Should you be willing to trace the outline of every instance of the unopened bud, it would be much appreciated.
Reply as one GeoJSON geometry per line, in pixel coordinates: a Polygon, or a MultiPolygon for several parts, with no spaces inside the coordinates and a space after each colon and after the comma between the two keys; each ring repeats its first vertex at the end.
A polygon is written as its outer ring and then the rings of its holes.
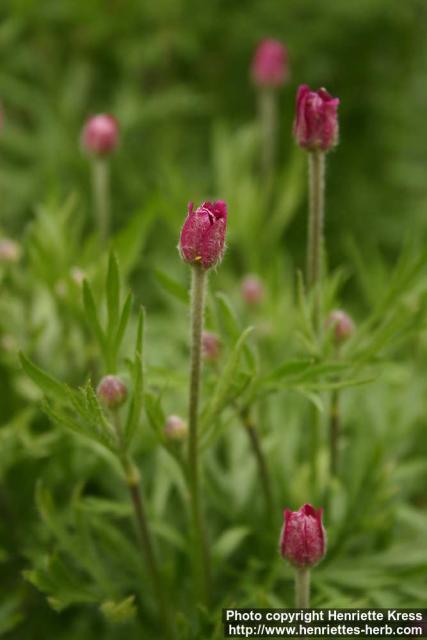
{"type": "Polygon", "coordinates": [[[84,126],[81,137],[82,145],[86,152],[99,156],[104,156],[113,152],[117,147],[119,139],[119,129],[117,120],[112,115],[106,114],[98,114],[88,119],[84,126]]]}
{"type": "Polygon", "coordinates": [[[331,312],[328,317],[325,324],[326,328],[333,331],[334,338],[336,343],[341,343],[345,341],[353,335],[355,328],[354,322],[348,314],[342,310],[336,309],[331,312]]]}
{"type": "Polygon", "coordinates": [[[127,397],[127,387],[120,378],[114,375],[108,375],[103,377],[99,383],[97,389],[97,395],[99,399],[104,405],[110,409],[115,409],[120,407],[125,401],[127,397]]]}
{"type": "Polygon", "coordinates": [[[284,84],[288,77],[288,53],[286,47],[279,41],[272,39],[265,39],[261,41],[256,49],[252,63],[251,70],[252,78],[255,84],[261,87],[279,87],[284,84]]]}
{"type": "Polygon", "coordinates": [[[210,361],[214,361],[218,358],[220,351],[221,345],[219,337],[214,333],[207,331],[203,331],[202,336],[202,346],[203,356],[205,360],[210,361]]]}
{"type": "Polygon", "coordinates": [[[227,207],[225,202],[221,201],[205,202],[195,210],[191,202],[188,207],[188,214],[181,231],[179,246],[179,250],[182,258],[185,262],[195,265],[201,265],[204,269],[208,269],[216,265],[221,261],[224,252],[225,238],[227,219],[227,207]]]}
{"type": "Polygon", "coordinates": [[[188,427],[185,421],[180,417],[176,415],[170,415],[167,419],[165,424],[164,431],[165,435],[168,440],[175,441],[180,441],[185,440],[188,434],[188,427]]]}
{"type": "Polygon", "coordinates": [[[243,299],[247,304],[252,305],[257,305],[263,300],[265,291],[264,290],[264,286],[260,278],[255,275],[250,274],[245,276],[241,284],[241,294],[243,299]]]}
{"type": "Polygon", "coordinates": [[[21,249],[20,245],[13,240],[8,238],[0,239],[0,263],[7,264],[13,264],[18,262],[21,256],[21,249]]]}
{"type": "Polygon", "coordinates": [[[84,280],[86,276],[85,272],[80,268],[76,266],[75,266],[70,269],[70,275],[73,282],[77,285],[82,285],[84,280]]]}
{"type": "Polygon", "coordinates": [[[312,92],[307,85],[301,85],[298,90],[296,101],[296,112],[293,131],[297,143],[301,147],[310,151],[318,150],[327,151],[334,147],[338,142],[338,135],[339,129],[337,111],[339,103],[339,98],[334,98],[323,88],[312,92]]]}
{"type": "Polygon", "coordinates": [[[287,508],[284,512],[284,524],[281,532],[280,541],[280,550],[282,557],[286,559],[294,566],[300,568],[311,567],[317,564],[324,556],[326,552],[326,535],[322,520],[323,509],[317,510],[309,504],[305,504],[298,511],[293,512],[287,508]]]}

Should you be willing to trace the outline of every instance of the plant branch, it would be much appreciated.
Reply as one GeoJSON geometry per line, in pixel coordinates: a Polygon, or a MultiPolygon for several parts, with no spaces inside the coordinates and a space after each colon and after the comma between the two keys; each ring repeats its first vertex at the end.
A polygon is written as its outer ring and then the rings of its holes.
{"type": "Polygon", "coordinates": [[[118,442],[120,460],[125,475],[127,487],[129,492],[136,522],[139,542],[143,553],[153,587],[157,600],[161,622],[164,628],[165,636],[168,640],[172,640],[175,634],[172,627],[169,606],[166,599],[162,580],[155,554],[147,517],[140,481],[139,473],[136,467],[126,451],[120,419],[117,409],[112,411],[113,422],[118,442]]]}

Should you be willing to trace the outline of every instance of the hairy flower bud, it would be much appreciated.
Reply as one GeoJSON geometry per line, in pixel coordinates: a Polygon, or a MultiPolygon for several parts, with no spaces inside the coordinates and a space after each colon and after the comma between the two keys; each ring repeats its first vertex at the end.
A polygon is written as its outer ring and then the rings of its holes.
{"type": "Polygon", "coordinates": [[[326,328],[333,330],[334,339],[336,343],[342,343],[353,335],[355,328],[354,322],[348,314],[342,310],[336,309],[331,312],[328,317],[325,324],[326,328]]]}
{"type": "Polygon", "coordinates": [[[326,534],[322,522],[322,509],[315,510],[310,504],[305,504],[298,511],[293,512],[288,509],[284,510],[284,524],[281,532],[280,541],[280,551],[283,558],[287,559],[290,563],[299,568],[311,567],[317,564],[324,556],[326,552],[326,534]]]}
{"type": "Polygon", "coordinates": [[[108,375],[103,377],[99,383],[97,389],[97,395],[99,399],[104,405],[110,409],[115,409],[120,407],[125,401],[127,397],[127,387],[120,378],[114,375],[108,375]]]}
{"type": "Polygon", "coordinates": [[[261,280],[257,275],[250,274],[245,276],[241,284],[241,294],[243,299],[247,304],[252,305],[257,305],[263,300],[264,296],[264,288],[263,284],[261,280]]]}
{"type": "Polygon", "coordinates": [[[192,202],[188,207],[188,214],[184,223],[181,233],[179,245],[179,250],[182,258],[185,262],[195,265],[200,264],[204,269],[208,269],[219,263],[223,256],[224,250],[227,219],[227,207],[224,201],[219,200],[212,203],[208,202],[203,202],[195,211],[192,202]]]}
{"type": "Polygon", "coordinates": [[[296,114],[294,124],[294,136],[299,146],[310,151],[317,150],[327,151],[332,148],[337,144],[339,131],[337,111],[339,103],[339,98],[334,98],[323,88],[312,92],[307,85],[300,85],[298,89],[296,101],[296,114]]]}
{"type": "Polygon", "coordinates": [[[117,120],[112,115],[106,114],[98,114],[88,119],[83,128],[81,139],[84,150],[91,154],[99,156],[104,156],[109,154],[115,150],[118,144],[119,138],[119,129],[117,120]]]}
{"type": "Polygon", "coordinates": [[[0,241],[0,263],[9,264],[13,264],[19,261],[21,254],[21,249],[20,245],[13,240],[6,238],[2,238],[0,241]]]}
{"type": "Polygon", "coordinates": [[[164,431],[165,435],[168,440],[178,441],[185,440],[188,434],[188,427],[186,423],[183,419],[176,415],[170,415],[167,419],[165,424],[164,431]]]}
{"type": "Polygon", "coordinates": [[[219,337],[214,333],[207,331],[203,331],[202,336],[202,346],[203,356],[205,360],[210,361],[214,361],[218,358],[220,351],[221,345],[219,337]]]}
{"type": "Polygon", "coordinates": [[[265,39],[261,41],[256,49],[252,62],[251,71],[252,78],[255,84],[261,87],[278,87],[284,84],[288,76],[288,53],[286,47],[279,41],[272,39],[265,39]]]}

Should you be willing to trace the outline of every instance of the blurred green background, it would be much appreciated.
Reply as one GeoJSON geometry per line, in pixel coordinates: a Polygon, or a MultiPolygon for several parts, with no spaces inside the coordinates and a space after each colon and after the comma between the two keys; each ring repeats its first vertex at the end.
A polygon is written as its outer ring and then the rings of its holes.
{"type": "MultiPolygon", "coordinates": [[[[45,558],[57,550],[58,541],[45,522],[51,514],[35,489],[39,478],[58,499],[51,511],[74,532],[74,511],[102,520],[104,503],[90,511],[98,497],[118,502],[105,520],[132,542],[134,533],[126,515],[126,497],[103,460],[49,422],[40,410],[40,395],[19,369],[16,350],[23,349],[40,365],[73,385],[81,385],[99,357],[83,318],[80,288],[69,275],[74,266],[84,269],[100,299],[106,261],[94,242],[89,163],[80,148],[80,132],[86,118],[96,112],[112,112],[121,124],[121,146],[111,159],[114,240],[124,278],[148,309],[147,356],[150,386],[163,395],[164,412],[185,413],[188,351],[186,293],[189,269],[179,261],[176,244],[188,201],[223,197],[229,204],[229,246],[223,265],[212,278],[207,325],[217,332],[224,324],[216,293],[224,290],[232,301],[240,326],[255,324],[262,372],[305,353],[295,293],[295,271],[304,268],[307,204],[305,154],[295,147],[291,134],[296,87],[301,83],[325,87],[340,100],[340,144],[328,157],[326,240],[331,279],[326,285],[327,306],[344,304],[362,328],[347,356],[350,369],[359,357],[374,369],[374,384],[346,391],[344,404],[345,450],[343,478],[333,489],[336,502],[327,514],[332,548],[315,585],[315,605],[408,606],[425,602],[426,463],[425,402],[427,300],[423,285],[423,248],[427,233],[427,81],[427,5],[425,0],[235,0],[156,0],[2,0],[0,7],[0,95],[5,121],[0,136],[0,232],[23,243],[24,256],[19,267],[1,270],[0,329],[1,432],[0,437],[0,561],[4,568],[0,607],[0,633],[15,640],[152,638],[156,632],[149,603],[140,602],[140,626],[112,627],[98,611],[109,593],[84,606],[79,599],[81,584],[65,593],[73,607],[58,615],[48,605],[44,594],[57,594],[54,582],[38,592],[21,574],[30,567],[43,571],[45,558]],[[280,91],[279,159],[272,196],[260,178],[256,91],[248,72],[256,43],[266,36],[282,40],[289,48],[290,80],[280,91]],[[246,309],[239,295],[239,278],[249,270],[260,273],[268,291],[260,309],[246,309]],[[390,278],[407,236],[414,242],[390,278]]],[[[319,487],[311,487],[306,462],[309,388],[260,401],[256,412],[276,491],[277,531],[262,531],[262,500],[244,436],[235,427],[216,444],[208,464],[211,536],[234,531],[234,542],[218,563],[216,622],[221,604],[234,597],[244,606],[289,606],[293,578],[277,555],[275,547],[282,506],[319,498],[329,488],[326,470],[326,429],[319,459],[322,475],[319,487]]],[[[170,582],[184,612],[191,607],[188,550],[171,543],[185,528],[179,483],[144,417],[144,429],[135,449],[138,463],[147,473],[147,491],[170,582]],[[178,524],[168,537],[163,528],[171,510],[178,524]]],[[[138,590],[119,573],[118,599],[138,590]]],[[[236,338],[223,330],[225,358],[236,338]]],[[[215,371],[206,370],[207,397],[215,384],[215,371]]],[[[116,557],[102,549],[105,566],[116,557]]],[[[80,559],[63,553],[72,566],[80,559]]],[[[83,584],[95,588],[85,572],[83,584]]],[[[229,411],[223,421],[235,425],[229,411]]]]}
{"type": "MultiPolygon", "coordinates": [[[[219,1],[161,0],[153,3],[128,0],[3,0],[0,9],[0,89],[6,120],[1,139],[0,168],[2,212],[1,224],[20,234],[24,220],[30,219],[36,203],[50,194],[62,195],[72,189],[88,194],[85,162],[77,148],[82,121],[91,113],[110,110],[122,124],[122,147],[116,158],[115,208],[117,226],[155,190],[165,193],[176,186],[177,174],[186,186],[183,202],[194,197],[195,192],[217,193],[212,177],[212,128],[221,119],[234,131],[255,118],[255,94],[247,69],[255,46],[260,38],[268,36],[282,40],[290,49],[291,81],[281,90],[280,155],[285,162],[292,152],[291,127],[296,86],[303,81],[315,87],[323,85],[340,98],[341,145],[330,158],[328,221],[329,250],[335,263],[343,256],[347,236],[356,237],[368,253],[371,246],[379,246],[394,257],[405,228],[415,229],[420,237],[426,234],[427,187],[424,175],[427,90],[425,79],[427,45],[426,30],[426,3],[422,0],[356,0],[315,2],[310,0],[219,1]]],[[[303,241],[305,229],[300,215],[289,229],[293,247],[303,241]]]]}

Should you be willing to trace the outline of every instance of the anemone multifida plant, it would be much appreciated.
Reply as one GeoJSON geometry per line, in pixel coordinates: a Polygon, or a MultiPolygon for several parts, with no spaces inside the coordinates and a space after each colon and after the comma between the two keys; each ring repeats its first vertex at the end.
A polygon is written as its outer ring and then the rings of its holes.
{"type": "MultiPolygon", "coordinates": [[[[130,251],[109,258],[104,288],[97,289],[104,262],[96,270],[88,258],[90,277],[74,287],[72,314],[52,263],[62,268],[66,257],[58,246],[48,246],[46,230],[58,230],[67,213],[39,218],[29,235],[29,256],[34,273],[60,301],[61,333],[47,359],[28,340],[28,355],[21,355],[23,370],[43,393],[42,407],[51,424],[70,434],[60,441],[48,432],[26,444],[36,444],[50,462],[37,484],[36,501],[41,521],[24,549],[31,566],[23,575],[44,594],[55,611],[86,606],[90,630],[101,628],[112,637],[220,638],[222,606],[397,606],[421,604],[426,597],[423,575],[427,559],[421,543],[426,517],[417,509],[415,485],[425,473],[425,463],[415,455],[423,404],[414,401],[412,387],[402,385],[414,372],[411,350],[416,352],[427,304],[422,285],[426,256],[408,244],[391,274],[379,268],[373,282],[354,244],[349,249],[351,274],[343,268],[326,273],[322,232],[325,148],[317,130],[310,137],[295,124],[297,138],[310,155],[310,211],[307,273],[295,275],[283,256],[280,235],[265,229],[263,203],[270,202],[273,211],[280,211],[283,193],[275,200],[269,184],[249,208],[247,195],[235,185],[230,220],[237,230],[226,258],[231,264],[239,250],[246,271],[261,271],[261,277],[245,275],[241,293],[234,277],[223,276],[219,261],[224,251],[226,206],[222,200],[190,207],[180,238],[180,256],[191,266],[192,294],[188,295],[188,273],[174,277],[175,266],[154,271],[163,290],[167,312],[145,314],[124,291],[123,265],[130,251]],[[361,308],[353,310],[354,322],[342,307],[349,280],[363,292],[361,308]],[[84,353],[73,370],[74,350],[64,343],[79,327],[77,345],[84,353]],[[310,555],[297,552],[308,527],[312,531],[310,555]],[[285,506],[280,552],[295,568],[296,599],[293,586],[294,570],[282,562],[277,546],[285,506]],[[289,536],[289,522],[297,522],[298,541],[289,536]],[[323,560],[312,573],[311,596],[308,569],[323,560]],[[65,351],[55,358],[63,337],[65,351]],[[278,257],[265,265],[265,255],[278,257]],[[64,383],[57,371],[66,371],[64,383]]],[[[336,101],[323,90],[314,93],[304,86],[300,92],[299,109],[318,109],[336,124],[336,101]]],[[[220,151],[223,160],[239,146],[240,132],[220,151]]],[[[124,242],[131,243],[135,234],[131,226],[124,242]]],[[[33,399],[36,391],[26,383],[25,392],[33,399]]],[[[34,408],[38,428],[46,426],[34,408]]],[[[337,142],[334,127],[327,146],[337,142]]],[[[240,182],[252,184],[250,171],[240,182]]]]}

